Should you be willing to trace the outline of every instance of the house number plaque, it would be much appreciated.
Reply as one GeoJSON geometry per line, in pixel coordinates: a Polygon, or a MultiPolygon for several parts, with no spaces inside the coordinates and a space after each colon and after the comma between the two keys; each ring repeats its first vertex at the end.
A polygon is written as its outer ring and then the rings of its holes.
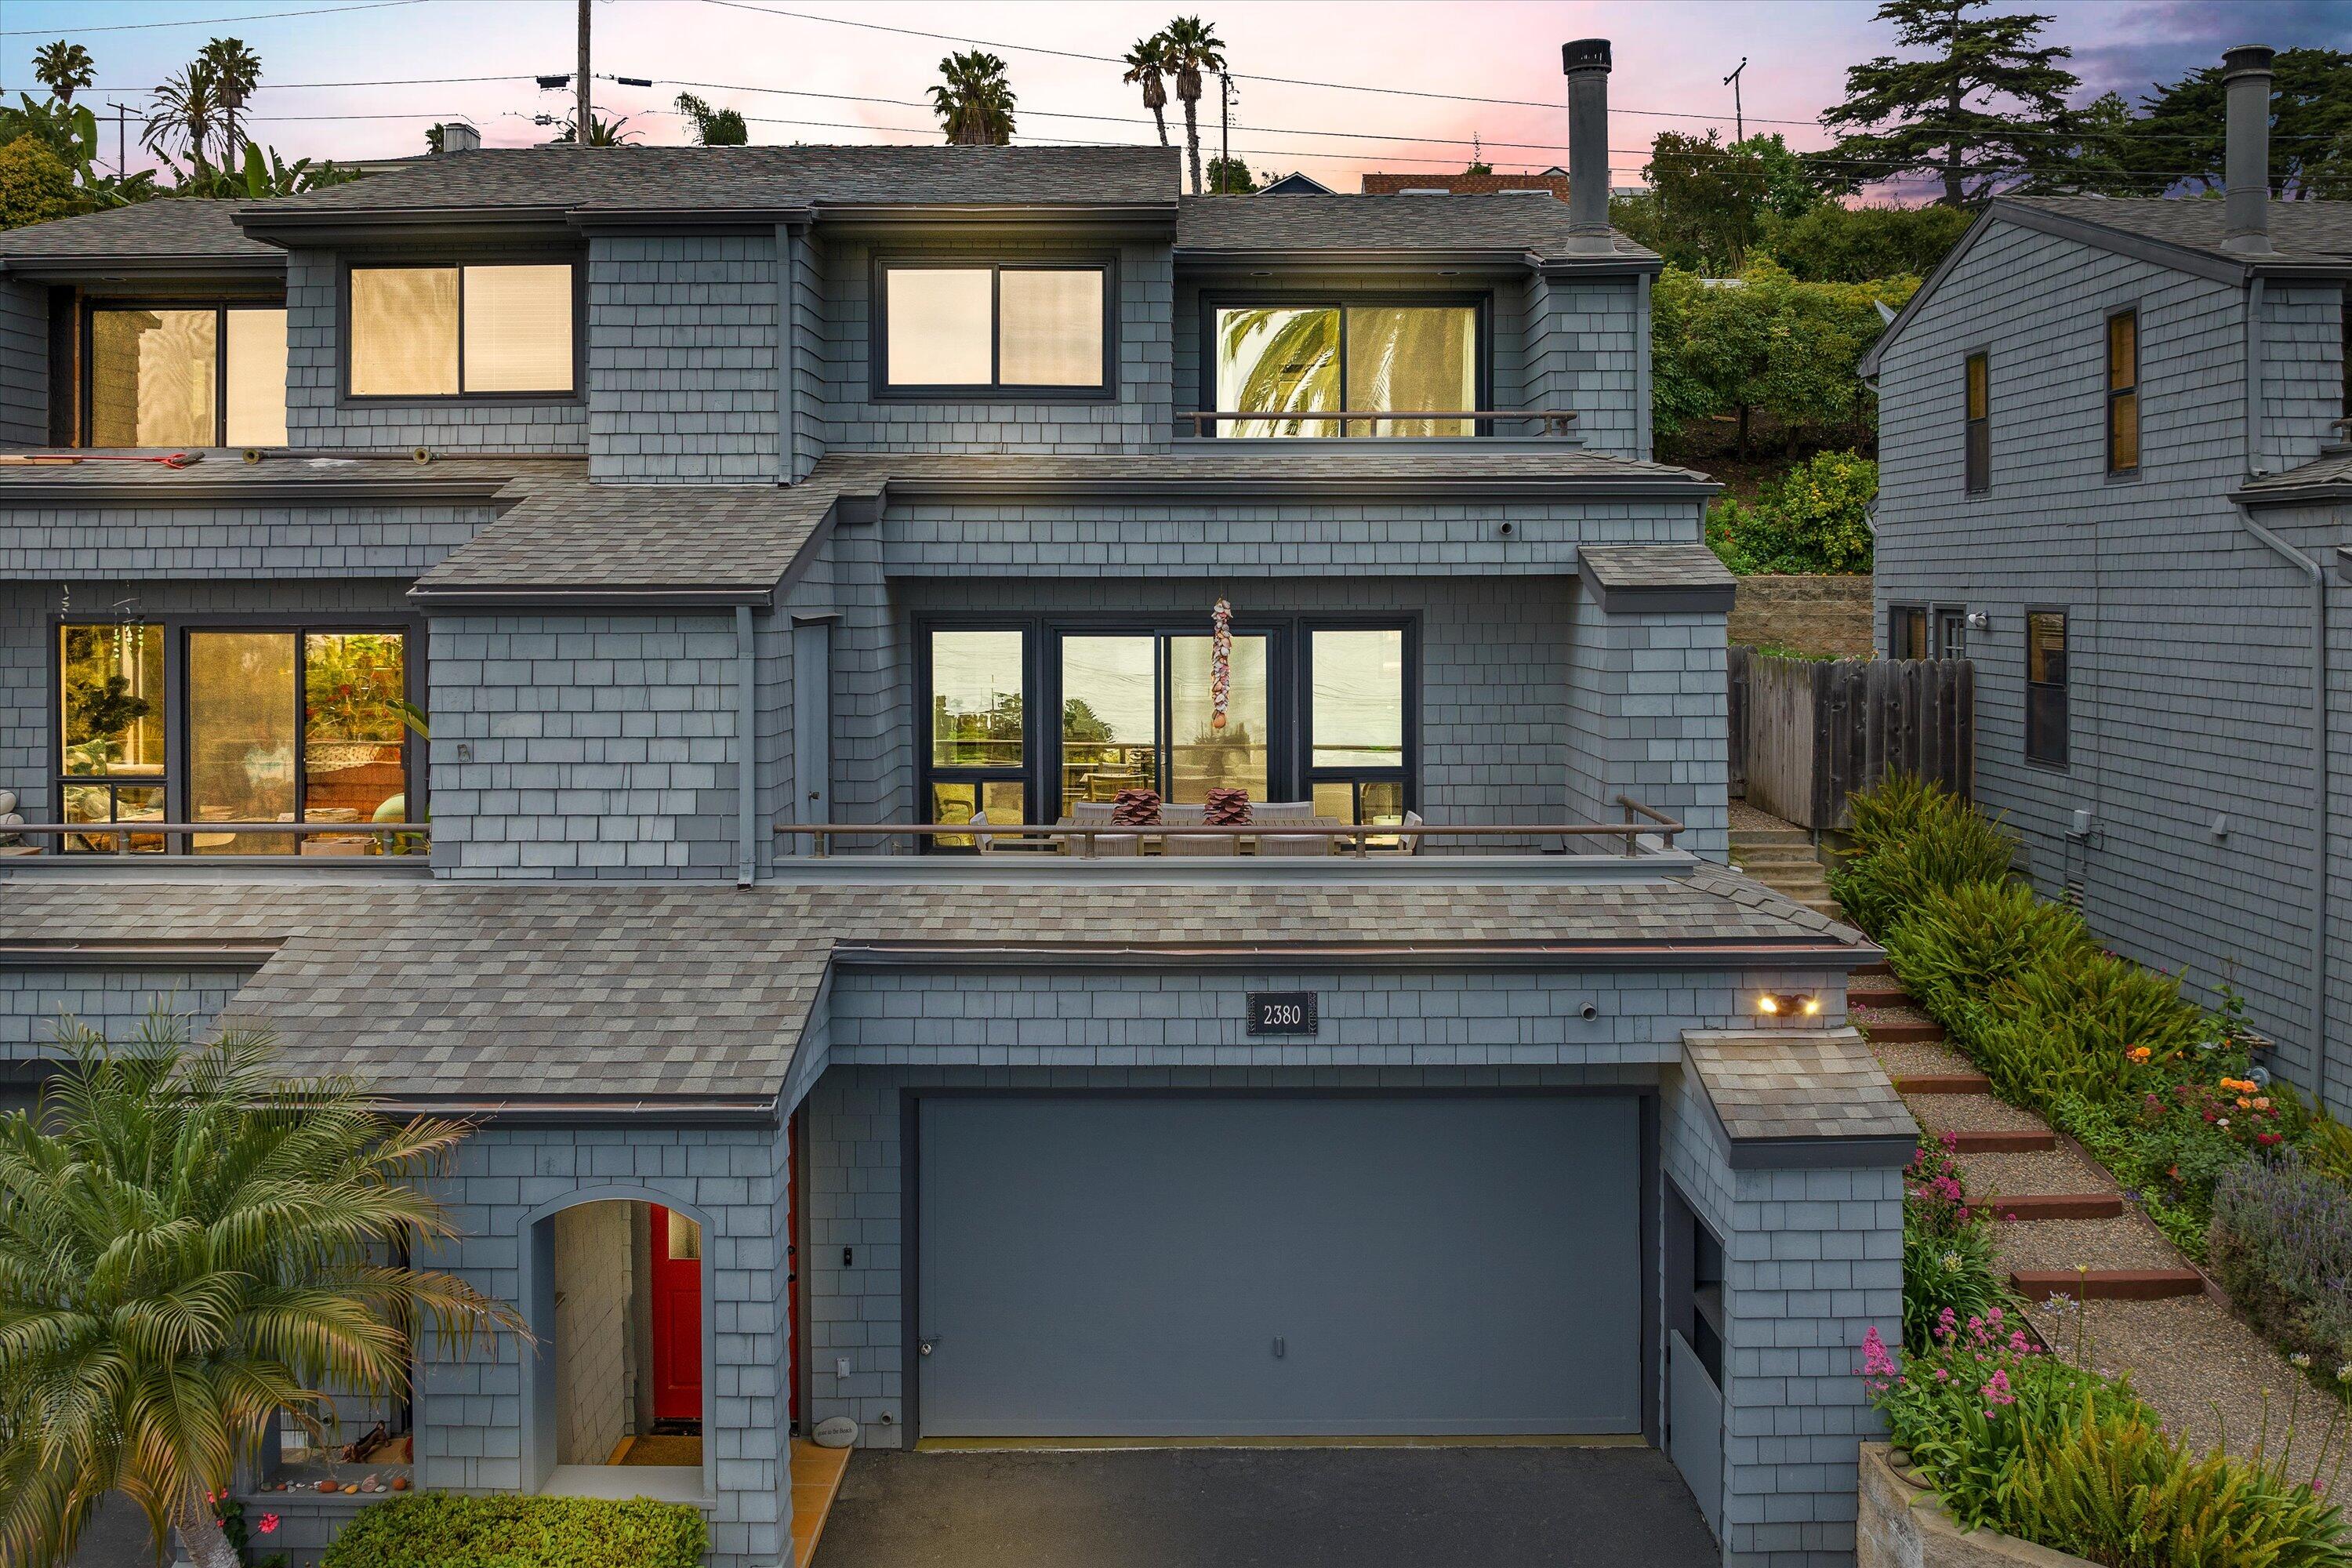
{"type": "Polygon", "coordinates": [[[1247,1033],[1253,1036],[1316,1036],[1318,1031],[1318,994],[1313,992],[1289,992],[1282,993],[1251,993],[1247,994],[1248,1014],[1247,1033]]]}

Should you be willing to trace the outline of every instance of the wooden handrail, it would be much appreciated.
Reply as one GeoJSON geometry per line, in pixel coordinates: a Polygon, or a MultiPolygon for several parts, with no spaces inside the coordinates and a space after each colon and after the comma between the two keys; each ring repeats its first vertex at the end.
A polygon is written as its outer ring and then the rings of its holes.
{"type": "Polygon", "coordinates": [[[1354,421],[1388,422],[1416,420],[1541,420],[1547,435],[1559,435],[1579,417],[1576,410],[1531,408],[1494,410],[1437,410],[1247,411],[1233,410],[1194,411],[1183,416],[1193,423],[1196,437],[1209,425],[1251,420],[1324,423],[1354,421]]]}
{"type": "Polygon", "coordinates": [[[334,823],[314,822],[268,823],[234,822],[179,823],[116,820],[108,822],[68,824],[12,824],[0,826],[0,838],[11,834],[58,837],[73,835],[94,837],[110,836],[121,841],[121,853],[128,853],[132,837],[210,834],[241,835],[344,836],[362,834],[415,836],[420,840],[429,840],[430,823],[334,823]]]}

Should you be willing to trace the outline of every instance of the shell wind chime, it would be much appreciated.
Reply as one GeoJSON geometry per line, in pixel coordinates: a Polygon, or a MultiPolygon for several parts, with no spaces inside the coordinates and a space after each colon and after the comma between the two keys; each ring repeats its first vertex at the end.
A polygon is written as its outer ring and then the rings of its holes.
{"type": "Polygon", "coordinates": [[[1214,731],[1226,728],[1231,681],[1232,612],[1229,601],[1221,596],[1212,610],[1211,685],[1212,707],[1211,726],[1214,731]]]}

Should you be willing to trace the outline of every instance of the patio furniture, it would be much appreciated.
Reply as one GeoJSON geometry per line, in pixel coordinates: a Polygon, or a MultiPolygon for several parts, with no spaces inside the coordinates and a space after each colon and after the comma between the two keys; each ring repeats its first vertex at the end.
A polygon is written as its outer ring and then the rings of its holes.
{"type": "Polygon", "coordinates": [[[1286,835],[1264,829],[1285,823],[1322,826],[1327,819],[1318,818],[1312,801],[1261,803],[1253,805],[1253,826],[1260,830],[1255,834],[1256,853],[1261,856],[1323,856],[1330,854],[1335,841],[1327,835],[1286,835]]]}
{"type": "MultiPolygon", "coordinates": [[[[1177,834],[1165,836],[1162,851],[1169,856],[1234,856],[1239,852],[1238,840],[1231,835],[1177,834]]],[[[1170,805],[1162,807],[1162,822],[1171,826],[1204,825],[1206,807],[1197,805],[1170,805]]]]}
{"type": "MultiPolygon", "coordinates": [[[[1122,833],[1100,835],[1094,837],[1090,852],[1096,856],[1136,856],[1141,853],[1141,835],[1122,833]]],[[[1113,803],[1109,801],[1081,801],[1072,803],[1070,820],[1077,826],[1108,826],[1113,823],[1113,803]]],[[[1075,840],[1065,838],[1066,853],[1086,855],[1088,847],[1075,840]]]]}
{"type": "MultiPolygon", "coordinates": [[[[1423,840],[1420,835],[1400,830],[1392,842],[1384,844],[1374,838],[1368,842],[1365,853],[1372,855],[1412,855],[1420,853],[1423,840]]],[[[1407,811],[1402,819],[1401,829],[1407,830],[1422,826],[1425,820],[1417,811],[1407,811]]]]}

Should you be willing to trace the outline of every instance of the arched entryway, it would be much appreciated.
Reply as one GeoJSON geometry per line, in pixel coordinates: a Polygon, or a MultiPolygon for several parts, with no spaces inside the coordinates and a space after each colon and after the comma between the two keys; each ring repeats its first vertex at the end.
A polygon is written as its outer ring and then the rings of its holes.
{"type": "Polygon", "coordinates": [[[532,1212],[523,1222],[521,1300],[536,1342],[523,1355],[522,1472],[527,1489],[579,1495],[690,1497],[708,1495],[710,1483],[710,1266],[702,1214],[661,1194],[634,1187],[583,1191],[532,1212]]]}

